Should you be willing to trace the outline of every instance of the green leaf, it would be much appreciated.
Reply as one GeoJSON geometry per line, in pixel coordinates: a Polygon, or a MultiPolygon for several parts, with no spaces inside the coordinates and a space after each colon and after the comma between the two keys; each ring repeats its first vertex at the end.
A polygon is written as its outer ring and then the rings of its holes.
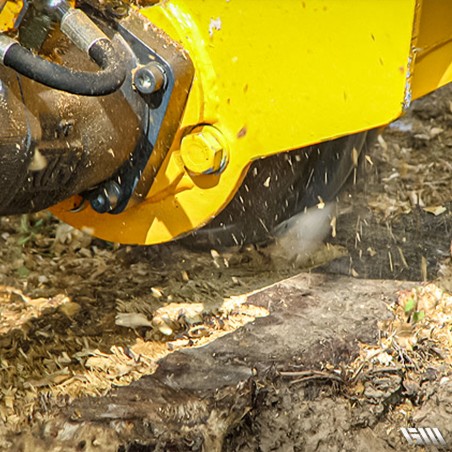
{"type": "Polygon", "coordinates": [[[404,312],[407,313],[409,313],[414,310],[416,303],[414,299],[413,298],[409,298],[405,304],[404,308],[404,312]]]}
{"type": "Polygon", "coordinates": [[[424,311],[416,311],[413,315],[413,323],[416,323],[420,321],[425,318],[425,314],[424,311]]]}
{"type": "Polygon", "coordinates": [[[43,225],[44,223],[44,219],[40,219],[34,224],[34,228],[39,230],[43,225]]]}
{"type": "Polygon", "coordinates": [[[29,236],[24,236],[20,237],[17,241],[18,245],[22,246],[26,244],[31,238],[31,235],[27,235],[29,236]]]}
{"type": "Polygon", "coordinates": [[[30,231],[29,215],[27,214],[22,214],[20,220],[20,226],[19,228],[20,232],[25,233],[31,232],[30,231]]]}

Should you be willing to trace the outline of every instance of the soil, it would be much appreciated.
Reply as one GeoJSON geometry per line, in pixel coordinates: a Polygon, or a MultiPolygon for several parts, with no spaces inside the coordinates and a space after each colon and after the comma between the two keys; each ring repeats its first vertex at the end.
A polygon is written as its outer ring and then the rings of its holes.
{"type": "Polygon", "coordinates": [[[450,239],[452,235],[452,163],[451,159],[452,133],[451,89],[447,87],[415,102],[410,111],[403,117],[388,127],[365,159],[360,180],[341,199],[337,228],[337,236],[330,242],[346,246],[349,255],[328,265],[327,270],[367,278],[384,278],[423,281],[436,278],[440,274],[443,263],[450,255],[450,239]]]}
{"type": "Polygon", "coordinates": [[[176,243],[149,248],[122,246],[99,241],[56,221],[48,213],[0,219],[0,450],[214,450],[237,451],[410,450],[399,430],[400,426],[437,427],[451,446],[452,442],[452,367],[451,363],[452,287],[452,207],[450,191],[452,184],[452,89],[446,88],[415,103],[406,116],[385,130],[362,164],[362,175],[340,199],[334,235],[304,268],[274,263],[265,249],[248,248],[226,252],[193,252],[176,243]]]}

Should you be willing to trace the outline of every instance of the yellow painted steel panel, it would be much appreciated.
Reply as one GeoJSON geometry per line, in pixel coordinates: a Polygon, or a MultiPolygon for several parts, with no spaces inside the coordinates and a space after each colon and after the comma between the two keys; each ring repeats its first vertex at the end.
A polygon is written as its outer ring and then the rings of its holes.
{"type": "Polygon", "coordinates": [[[198,122],[220,122],[234,136],[246,127],[245,143],[247,155],[253,158],[306,145],[384,124],[401,113],[409,59],[415,7],[415,0],[382,0],[374,1],[352,0],[319,0],[303,1],[243,0],[227,2],[223,0],[196,1],[179,1],[166,1],[160,6],[147,9],[142,12],[159,26],[178,28],[176,37],[193,54],[195,66],[199,60],[198,79],[204,94],[204,111],[199,111],[198,122]]]}
{"type": "Polygon", "coordinates": [[[414,48],[414,67],[411,85],[413,98],[417,98],[426,94],[452,81],[452,2],[449,0],[425,0],[421,6],[414,48]]]}

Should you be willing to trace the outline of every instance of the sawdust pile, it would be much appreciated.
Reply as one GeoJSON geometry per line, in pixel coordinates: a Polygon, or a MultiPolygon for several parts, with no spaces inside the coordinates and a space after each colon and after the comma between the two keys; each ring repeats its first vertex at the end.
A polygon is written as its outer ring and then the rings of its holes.
{"type": "Polygon", "coordinates": [[[113,387],[127,385],[145,375],[151,374],[157,368],[157,361],[172,351],[182,348],[201,346],[226,334],[261,316],[269,314],[265,309],[245,304],[246,297],[233,297],[208,308],[200,303],[162,303],[157,308],[154,296],[150,293],[147,301],[127,304],[117,299],[116,315],[100,319],[98,334],[88,334],[80,320],[82,305],[63,294],[48,298],[30,298],[16,288],[0,285],[0,419],[3,430],[20,431],[26,423],[39,420],[50,407],[66,404],[75,397],[104,395],[113,387]],[[106,348],[105,335],[109,340],[106,348]],[[141,313],[137,308],[141,303],[141,313]]]}

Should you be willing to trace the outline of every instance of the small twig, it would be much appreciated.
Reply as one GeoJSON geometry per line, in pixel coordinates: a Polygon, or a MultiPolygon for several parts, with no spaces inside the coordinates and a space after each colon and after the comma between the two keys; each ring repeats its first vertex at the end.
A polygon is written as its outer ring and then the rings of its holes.
{"type": "Polygon", "coordinates": [[[366,364],[370,363],[367,360],[362,363],[361,364],[355,371],[352,376],[350,380],[350,383],[355,383],[358,377],[361,373],[366,364]]]}
{"type": "Polygon", "coordinates": [[[387,373],[392,374],[396,374],[403,373],[403,368],[398,366],[396,367],[387,367],[375,368],[371,369],[368,373],[373,375],[378,374],[387,373]]]}
{"type": "Polygon", "coordinates": [[[309,370],[307,371],[280,371],[279,374],[283,377],[296,378],[296,379],[290,382],[290,386],[297,383],[319,380],[328,380],[337,382],[341,384],[345,383],[343,378],[335,373],[330,372],[330,373],[319,371],[309,370]],[[301,377],[297,378],[296,377],[301,377]]]}

